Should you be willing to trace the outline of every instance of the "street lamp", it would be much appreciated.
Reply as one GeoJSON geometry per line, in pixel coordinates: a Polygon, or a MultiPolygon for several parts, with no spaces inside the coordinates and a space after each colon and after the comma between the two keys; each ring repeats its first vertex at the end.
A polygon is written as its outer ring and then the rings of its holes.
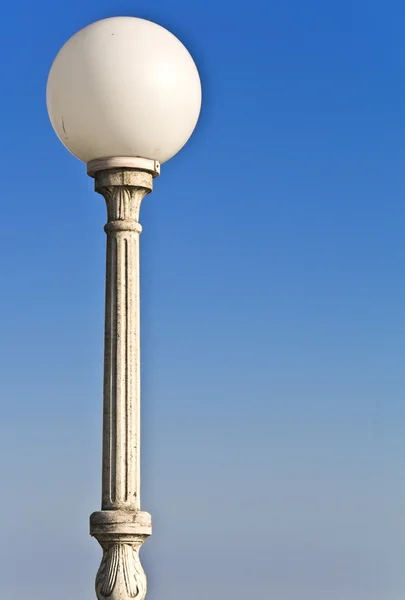
{"type": "Polygon", "coordinates": [[[98,540],[103,550],[103,557],[96,579],[96,592],[99,600],[144,600],[146,593],[146,577],[139,559],[139,549],[151,532],[151,516],[140,508],[140,326],[139,303],[139,212],[142,199],[152,191],[152,180],[160,174],[160,164],[166,162],[184,146],[196,126],[201,106],[201,85],[197,69],[190,54],[179,40],[164,28],[147,20],[131,17],[115,17],[96,22],[79,31],[63,46],[52,65],[47,84],[47,107],[52,126],[62,143],[78,158],[87,164],[87,173],[95,179],[95,190],[104,196],[107,206],[108,219],[105,229],[107,235],[103,415],[102,509],[90,516],[90,534],[98,540]]]}

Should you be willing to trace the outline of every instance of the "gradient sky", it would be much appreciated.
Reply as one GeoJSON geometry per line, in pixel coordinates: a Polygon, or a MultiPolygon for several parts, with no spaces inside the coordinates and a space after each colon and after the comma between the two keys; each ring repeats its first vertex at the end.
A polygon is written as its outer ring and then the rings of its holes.
{"type": "Polygon", "coordinates": [[[153,514],[154,534],[142,551],[149,578],[149,600],[402,600],[405,595],[405,184],[403,167],[405,155],[405,8],[400,0],[233,2],[71,0],[64,2],[22,0],[2,6],[0,126],[2,155],[0,262],[1,284],[0,552],[1,597],[11,600],[90,600],[101,549],[88,534],[88,515],[100,507],[101,417],[105,211],[103,197],[94,194],[84,166],[63,148],[49,124],[45,103],[46,78],[52,62],[61,45],[80,28],[105,16],[130,15],[151,19],[172,30],[192,52],[201,73],[204,93],[203,111],[196,132],[184,150],[162,168],[162,174],[142,208],[143,508],[153,514]]]}

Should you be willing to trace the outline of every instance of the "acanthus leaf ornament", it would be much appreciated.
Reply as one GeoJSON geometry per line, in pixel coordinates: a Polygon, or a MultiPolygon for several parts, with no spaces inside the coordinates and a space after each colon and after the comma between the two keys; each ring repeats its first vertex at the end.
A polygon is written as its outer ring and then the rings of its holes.
{"type": "Polygon", "coordinates": [[[130,544],[116,543],[104,550],[103,558],[96,579],[96,592],[98,600],[144,600],[147,590],[147,584],[146,577],[139,558],[139,549],[136,545],[130,544]]]}

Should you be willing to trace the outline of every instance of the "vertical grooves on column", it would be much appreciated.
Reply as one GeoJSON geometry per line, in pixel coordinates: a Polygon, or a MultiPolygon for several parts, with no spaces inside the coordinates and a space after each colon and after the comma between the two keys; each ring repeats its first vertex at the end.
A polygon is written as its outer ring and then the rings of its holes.
{"type": "Polygon", "coordinates": [[[139,235],[142,229],[137,220],[139,205],[144,193],[135,187],[129,189],[120,185],[109,188],[103,188],[107,204],[108,220],[105,229],[107,236],[107,262],[106,285],[104,387],[103,468],[103,481],[102,510],[130,510],[135,511],[140,509],[140,381],[139,254],[139,235]]]}
{"type": "Polygon", "coordinates": [[[110,465],[111,477],[110,497],[113,504],[117,499],[117,378],[117,368],[118,338],[117,331],[118,327],[117,318],[118,292],[118,243],[117,238],[113,235],[112,242],[113,251],[111,265],[111,364],[111,407],[110,411],[111,417],[111,446],[110,465]]]}
{"type": "Polygon", "coordinates": [[[105,388],[106,392],[105,409],[106,418],[105,431],[107,446],[105,450],[105,472],[107,488],[105,495],[106,508],[111,509],[123,504],[134,509],[138,506],[139,499],[137,491],[139,474],[135,459],[139,448],[139,433],[138,429],[139,411],[139,323],[138,316],[139,291],[133,270],[137,269],[138,245],[138,233],[129,232],[124,235],[115,233],[109,234],[108,245],[108,273],[106,323],[106,351],[108,356],[105,388]]]}
{"type": "Polygon", "coordinates": [[[103,454],[103,487],[102,500],[103,508],[110,508],[116,499],[117,472],[116,468],[117,446],[116,415],[117,387],[117,312],[117,241],[114,235],[108,234],[107,239],[107,258],[105,324],[104,397],[103,454]]]}
{"type": "Polygon", "coordinates": [[[129,480],[131,472],[132,461],[130,459],[130,451],[129,444],[130,434],[129,430],[131,417],[130,413],[131,407],[129,404],[130,391],[129,386],[129,380],[130,366],[129,362],[131,358],[130,339],[130,327],[131,325],[130,310],[132,306],[129,301],[129,289],[128,285],[129,281],[129,270],[130,266],[128,258],[128,240],[126,237],[124,241],[125,279],[125,309],[126,321],[125,344],[125,428],[125,501],[129,501],[129,480]]]}
{"type": "MultiPolygon", "coordinates": [[[[116,501],[121,506],[125,501],[125,480],[126,476],[125,453],[125,433],[126,425],[125,402],[125,378],[123,378],[125,368],[126,350],[126,334],[125,287],[125,243],[123,233],[119,232],[117,234],[117,306],[116,310],[117,326],[117,373],[115,389],[116,389],[116,409],[117,411],[115,424],[117,439],[117,451],[115,460],[116,464],[117,473],[116,490],[117,488],[116,501]]],[[[121,193],[119,199],[121,203],[121,193]]]]}
{"type": "Polygon", "coordinates": [[[140,326],[140,240],[138,235],[136,239],[136,252],[134,257],[135,267],[139,275],[135,282],[137,312],[136,313],[136,336],[135,340],[136,354],[136,383],[136,394],[139,400],[135,408],[136,412],[135,420],[136,451],[139,458],[136,467],[136,497],[137,507],[140,508],[140,493],[141,485],[140,472],[141,464],[140,449],[141,445],[140,438],[141,424],[140,426],[141,412],[140,394],[141,396],[140,381],[141,374],[140,371],[140,337],[141,333],[140,326]]]}
{"type": "Polygon", "coordinates": [[[110,500],[112,504],[116,501],[117,487],[117,411],[117,359],[118,347],[117,324],[118,279],[118,245],[116,237],[112,235],[111,244],[112,248],[111,265],[111,300],[110,298],[111,306],[110,318],[111,330],[111,341],[110,345],[111,351],[110,390],[110,495],[110,500]]]}
{"type": "Polygon", "coordinates": [[[139,508],[139,471],[136,458],[139,448],[139,287],[132,271],[138,268],[138,233],[128,232],[125,236],[115,233],[108,233],[107,250],[106,325],[105,387],[104,458],[103,476],[105,480],[103,491],[103,509],[114,509],[123,504],[134,509],[139,508]]]}

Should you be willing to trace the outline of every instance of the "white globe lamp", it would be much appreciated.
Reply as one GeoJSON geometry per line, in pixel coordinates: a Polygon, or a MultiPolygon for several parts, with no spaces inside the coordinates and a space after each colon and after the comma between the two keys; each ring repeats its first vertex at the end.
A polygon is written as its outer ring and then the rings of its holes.
{"type": "Polygon", "coordinates": [[[177,153],[189,139],[197,123],[201,105],[201,87],[199,75],[193,59],[183,44],[171,33],[159,25],[143,19],[131,17],[113,17],[96,22],[79,31],[65,43],[55,59],[49,74],[47,89],[47,106],[52,125],[61,142],[76,156],[86,163],[98,159],[114,157],[127,157],[151,159],[164,163],[177,153]]]}

